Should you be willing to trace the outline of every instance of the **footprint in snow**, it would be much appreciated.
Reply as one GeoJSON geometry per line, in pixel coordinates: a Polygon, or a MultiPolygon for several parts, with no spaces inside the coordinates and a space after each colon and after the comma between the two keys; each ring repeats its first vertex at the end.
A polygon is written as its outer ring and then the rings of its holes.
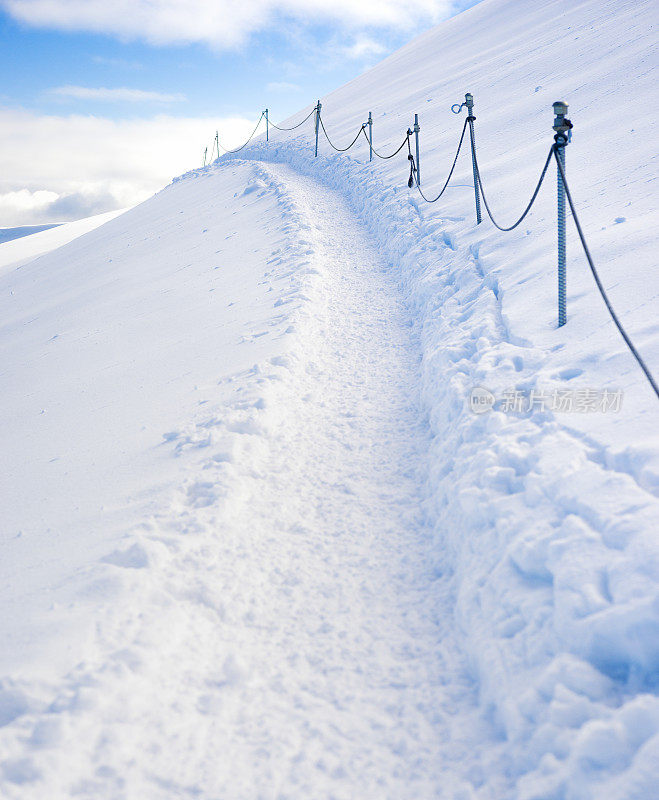
{"type": "Polygon", "coordinates": [[[27,697],[23,692],[17,689],[16,688],[0,688],[0,728],[8,725],[15,720],[29,711],[29,705],[27,697]]]}
{"type": "Polygon", "coordinates": [[[198,481],[187,488],[187,494],[188,504],[194,508],[204,508],[214,504],[218,498],[215,483],[198,481]]]}
{"type": "Polygon", "coordinates": [[[247,195],[259,190],[264,190],[268,188],[266,183],[259,179],[255,179],[250,181],[242,192],[242,196],[247,195]]]}
{"type": "Polygon", "coordinates": [[[2,773],[6,780],[12,783],[20,785],[34,782],[40,779],[41,775],[30,758],[20,758],[16,759],[10,759],[3,762],[2,767],[2,773]]]}
{"type": "Polygon", "coordinates": [[[116,550],[101,559],[101,562],[124,568],[135,569],[146,568],[149,564],[149,556],[143,546],[136,542],[127,549],[123,550],[116,550]]]}

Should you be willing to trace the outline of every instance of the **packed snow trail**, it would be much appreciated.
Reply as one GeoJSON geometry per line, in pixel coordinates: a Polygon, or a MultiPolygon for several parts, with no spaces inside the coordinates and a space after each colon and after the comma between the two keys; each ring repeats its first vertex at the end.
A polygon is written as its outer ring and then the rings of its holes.
{"type": "Polygon", "coordinates": [[[454,702],[469,703],[470,685],[458,679],[450,647],[451,609],[438,612],[430,535],[421,513],[427,426],[418,404],[418,350],[406,315],[378,254],[339,197],[281,166],[270,169],[296,200],[303,218],[308,219],[310,259],[322,272],[322,298],[314,337],[266,466],[236,526],[237,542],[249,555],[238,559],[234,550],[217,560],[241,564],[239,587],[229,606],[249,610],[249,626],[239,652],[260,652],[260,663],[243,667],[249,675],[236,712],[217,727],[219,750],[229,754],[226,779],[214,789],[224,796],[323,797],[436,797],[446,775],[446,756],[439,756],[450,731],[438,709],[446,706],[446,692],[454,702]],[[272,760],[264,772],[264,752],[272,760]]]}
{"type": "Polygon", "coordinates": [[[461,796],[462,776],[456,774],[490,738],[486,725],[478,722],[476,691],[455,642],[450,576],[441,574],[423,511],[430,431],[418,397],[420,352],[411,319],[400,298],[394,267],[387,266],[341,199],[283,166],[258,167],[258,186],[277,192],[298,238],[310,301],[298,332],[302,348],[292,358],[273,358],[284,380],[255,369],[256,395],[247,399],[241,383],[234,421],[210,419],[203,431],[224,425],[234,433],[234,454],[208,443],[171,509],[146,526],[140,541],[107,560],[118,569],[146,567],[121,618],[112,607],[99,617],[96,663],[82,663],[33,729],[35,760],[13,759],[17,797],[39,796],[48,786],[49,797],[126,798],[364,798],[398,800],[461,796]],[[278,415],[268,441],[259,434],[259,412],[278,415]],[[226,488],[233,461],[240,480],[226,488]]]}

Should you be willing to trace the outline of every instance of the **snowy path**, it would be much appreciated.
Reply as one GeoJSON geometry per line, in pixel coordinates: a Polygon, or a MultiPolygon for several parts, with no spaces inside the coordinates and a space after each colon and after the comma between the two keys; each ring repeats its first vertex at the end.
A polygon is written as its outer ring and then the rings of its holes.
{"type": "MultiPolygon", "coordinates": [[[[426,427],[416,397],[418,354],[406,316],[376,251],[340,200],[283,167],[270,168],[298,202],[311,224],[309,236],[315,262],[323,265],[325,304],[302,380],[291,397],[285,428],[273,444],[266,475],[249,502],[250,513],[242,522],[239,539],[249,550],[233,607],[249,606],[257,630],[249,629],[245,650],[261,650],[264,671],[246,690],[252,698],[244,721],[226,743],[239,758],[252,749],[245,794],[248,798],[250,780],[260,781],[257,743],[273,756],[272,775],[283,796],[318,797],[437,797],[444,765],[439,755],[449,732],[438,708],[447,706],[443,684],[454,676],[443,654],[453,619],[449,608],[439,619],[429,531],[423,525],[420,488],[427,448],[426,427]]],[[[450,688],[465,701],[466,687],[450,688]]]]}
{"type": "MultiPolygon", "coordinates": [[[[265,373],[255,384],[278,392],[276,424],[266,441],[252,417],[230,424],[240,457],[206,446],[202,470],[194,468],[172,509],[147,526],[143,543],[114,559],[114,565],[137,577],[123,618],[110,606],[98,624],[98,653],[78,669],[36,728],[48,743],[31,760],[15,759],[17,789],[23,792],[42,776],[54,797],[134,798],[189,797],[244,799],[270,798],[435,798],[461,783],[454,773],[464,756],[489,735],[465,722],[476,710],[475,688],[467,676],[455,643],[449,577],[442,577],[422,509],[429,433],[417,394],[420,355],[409,316],[399,298],[394,276],[341,199],[283,166],[256,167],[270,189],[293,199],[296,223],[303,231],[302,249],[312,275],[303,347],[283,381],[265,373]],[[227,471],[238,469],[240,481],[227,485],[227,471]]],[[[268,409],[268,394],[236,403],[237,411],[268,409]]]]}

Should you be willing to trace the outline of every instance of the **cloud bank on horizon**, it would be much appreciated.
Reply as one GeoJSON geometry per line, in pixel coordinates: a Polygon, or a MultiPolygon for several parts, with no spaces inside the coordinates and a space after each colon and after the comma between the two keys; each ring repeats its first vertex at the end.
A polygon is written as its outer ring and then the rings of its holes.
{"type": "Polygon", "coordinates": [[[198,165],[192,158],[197,155],[198,144],[208,139],[215,129],[231,131],[238,140],[247,137],[253,128],[253,121],[241,118],[182,118],[162,114],[152,118],[119,120],[80,115],[60,116],[41,116],[25,110],[9,110],[0,107],[0,141],[4,155],[2,174],[0,178],[0,228],[49,222],[63,222],[133,205],[147,198],[170,181],[172,177],[198,165]],[[48,142],[46,157],[34,158],[42,150],[44,141],[48,142]]]}

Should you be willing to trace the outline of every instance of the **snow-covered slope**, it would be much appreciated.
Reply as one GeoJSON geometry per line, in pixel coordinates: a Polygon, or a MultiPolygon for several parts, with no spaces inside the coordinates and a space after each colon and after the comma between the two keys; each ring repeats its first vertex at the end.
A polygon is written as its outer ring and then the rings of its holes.
{"type": "Polygon", "coordinates": [[[0,243],[0,270],[11,264],[15,267],[19,265],[51,251],[96,228],[123,213],[125,208],[54,226],[46,226],[29,235],[9,239],[0,243]]]}
{"type": "MultiPolygon", "coordinates": [[[[2,373],[3,606],[0,699],[0,789],[7,797],[164,798],[452,798],[456,800],[650,800],[659,781],[659,547],[659,456],[656,400],[606,314],[571,230],[567,327],[555,328],[555,191],[552,179],[524,224],[508,235],[474,222],[470,160],[465,152],[445,200],[428,207],[407,186],[407,156],[369,165],[365,146],[339,156],[324,143],[314,159],[311,124],[184,176],[150,201],[49,255],[0,273],[0,346],[2,373]],[[620,411],[562,412],[540,407],[472,414],[468,397],[475,386],[495,392],[571,392],[576,406],[587,390],[624,392],[620,411]]],[[[372,110],[376,147],[390,152],[419,112],[424,187],[440,187],[463,124],[449,109],[469,91],[475,95],[480,160],[489,201],[505,223],[524,207],[552,140],[551,101],[566,99],[576,129],[567,153],[568,175],[596,261],[620,317],[656,375],[659,371],[659,330],[652,253],[656,216],[650,107],[656,95],[651,49],[656,10],[650,2],[484,0],[321,101],[328,132],[342,146],[372,110]]]]}
{"type": "Polygon", "coordinates": [[[37,225],[30,225],[7,228],[0,228],[0,244],[44,231],[57,226],[57,222],[53,224],[37,225]]]}

